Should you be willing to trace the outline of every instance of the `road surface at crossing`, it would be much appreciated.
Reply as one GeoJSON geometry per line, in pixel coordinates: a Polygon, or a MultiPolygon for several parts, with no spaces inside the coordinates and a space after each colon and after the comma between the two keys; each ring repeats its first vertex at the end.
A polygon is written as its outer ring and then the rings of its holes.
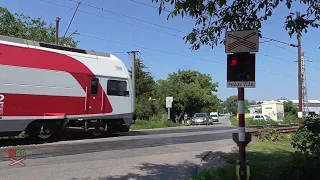
{"type": "MultiPolygon", "coordinates": [[[[0,180],[41,180],[45,179],[56,180],[111,180],[115,179],[132,180],[165,180],[180,180],[189,179],[194,173],[202,158],[210,151],[222,151],[235,145],[231,138],[232,136],[231,132],[237,130],[229,124],[228,117],[221,117],[220,122],[209,126],[201,126],[170,128],[163,129],[131,131],[130,133],[121,136],[106,138],[86,140],[68,141],[37,145],[19,146],[0,149],[0,180]],[[8,149],[21,149],[25,150],[26,154],[25,160],[22,161],[25,165],[16,164],[12,166],[8,165],[15,161],[8,158],[8,149]]],[[[14,159],[18,161],[19,157],[14,159]]]]}

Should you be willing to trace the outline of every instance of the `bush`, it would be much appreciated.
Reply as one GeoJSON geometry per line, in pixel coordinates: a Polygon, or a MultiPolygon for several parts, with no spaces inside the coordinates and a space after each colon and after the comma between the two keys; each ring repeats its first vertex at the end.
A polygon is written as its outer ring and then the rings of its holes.
{"type": "Polygon", "coordinates": [[[318,179],[318,173],[320,169],[320,159],[314,159],[314,158],[310,156],[300,155],[295,155],[290,162],[286,167],[281,168],[281,170],[278,174],[275,180],[300,180],[304,179],[313,180],[318,179]]]}
{"type": "Polygon", "coordinates": [[[288,166],[282,169],[282,171],[278,174],[277,179],[280,180],[289,180],[312,179],[318,179],[318,173],[320,170],[320,118],[318,117],[315,118],[311,117],[306,117],[302,125],[296,132],[293,136],[291,144],[296,150],[296,155],[291,158],[293,158],[288,166]]]}
{"type": "Polygon", "coordinates": [[[167,115],[165,114],[159,114],[151,117],[150,120],[145,120],[137,119],[135,124],[133,124],[131,129],[152,129],[157,128],[174,127],[178,126],[181,124],[177,124],[171,121],[168,121],[167,119],[167,115]]]}
{"type": "MultiPolygon", "coordinates": [[[[251,118],[247,118],[245,121],[245,125],[247,126],[262,125],[278,125],[279,123],[274,121],[270,121],[258,120],[254,120],[251,118]]],[[[238,119],[235,117],[234,117],[230,119],[231,124],[237,126],[238,124],[238,119]]]]}
{"type": "Polygon", "coordinates": [[[320,118],[318,117],[307,117],[304,121],[302,125],[296,132],[293,138],[292,144],[294,148],[298,149],[299,152],[303,154],[309,154],[315,156],[319,158],[320,156],[320,118]]]}
{"type": "Polygon", "coordinates": [[[138,98],[136,99],[135,110],[136,114],[138,119],[142,119],[147,120],[151,119],[154,114],[155,114],[156,110],[155,106],[153,101],[149,101],[148,99],[144,98],[138,99],[138,98]]]}
{"type": "Polygon", "coordinates": [[[297,124],[298,123],[298,119],[296,115],[288,114],[290,115],[285,116],[284,120],[280,123],[282,124],[297,124]]]}

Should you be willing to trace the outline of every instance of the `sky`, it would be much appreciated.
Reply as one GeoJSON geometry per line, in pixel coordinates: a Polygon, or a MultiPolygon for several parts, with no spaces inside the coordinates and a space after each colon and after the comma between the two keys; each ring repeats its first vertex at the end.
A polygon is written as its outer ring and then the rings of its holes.
{"type": "MultiPolygon", "coordinates": [[[[75,40],[79,41],[78,48],[93,50],[115,54],[124,62],[128,69],[131,67],[131,56],[128,55],[127,51],[139,51],[142,59],[155,79],[166,79],[169,73],[180,70],[194,70],[211,75],[214,82],[220,82],[217,94],[220,99],[224,100],[229,96],[238,94],[236,88],[227,88],[226,77],[226,56],[224,44],[214,47],[202,46],[200,50],[191,51],[191,45],[185,42],[182,38],[190,32],[194,26],[194,19],[177,17],[167,20],[167,12],[160,15],[157,9],[158,5],[150,0],[83,0],[67,32],[67,36],[77,30],[78,34],[73,36],[75,40]]],[[[256,88],[245,89],[245,98],[249,100],[273,100],[283,97],[294,100],[298,99],[298,80],[297,48],[281,43],[260,38],[259,50],[256,54],[256,88]]],[[[8,8],[11,13],[22,13],[34,18],[42,18],[46,23],[55,25],[56,17],[60,17],[60,36],[63,36],[67,29],[77,6],[78,0],[0,0],[0,6],[8,8]]],[[[306,65],[307,92],[309,100],[320,99],[320,94],[316,92],[320,87],[320,56],[319,41],[320,37],[316,34],[320,29],[310,29],[302,36],[301,43],[302,51],[305,55],[306,65]]],[[[269,20],[262,25],[262,36],[287,43],[297,44],[296,36],[290,38],[284,27],[285,18],[289,13],[298,11],[305,12],[305,7],[296,3],[289,10],[283,5],[276,9],[269,20]]]]}

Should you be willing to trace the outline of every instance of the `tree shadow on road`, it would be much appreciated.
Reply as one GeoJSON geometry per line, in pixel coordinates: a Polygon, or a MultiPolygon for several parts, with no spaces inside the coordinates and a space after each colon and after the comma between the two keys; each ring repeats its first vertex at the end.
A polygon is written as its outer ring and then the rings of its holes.
{"type": "MultiPolygon", "coordinates": [[[[194,162],[189,161],[185,161],[177,164],[164,164],[144,163],[140,164],[140,165],[133,168],[135,171],[139,171],[139,173],[128,173],[124,175],[113,176],[99,177],[74,178],[69,179],[72,180],[188,180],[196,174],[199,164],[194,162]]],[[[204,160],[210,152],[211,151],[207,151],[195,156],[196,159],[200,160],[204,160]]],[[[214,152],[214,154],[221,154],[222,152],[218,151],[220,152],[214,152]]]]}

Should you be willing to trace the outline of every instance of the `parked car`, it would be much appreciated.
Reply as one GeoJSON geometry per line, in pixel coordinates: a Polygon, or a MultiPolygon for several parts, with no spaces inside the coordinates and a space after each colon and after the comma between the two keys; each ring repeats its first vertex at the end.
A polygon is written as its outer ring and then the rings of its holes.
{"type": "Polygon", "coordinates": [[[262,120],[271,121],[272,119],[271,120],[270,116],[259,114],[255,114],[253,115],[252,116],[253,120],[262,120]]]}

